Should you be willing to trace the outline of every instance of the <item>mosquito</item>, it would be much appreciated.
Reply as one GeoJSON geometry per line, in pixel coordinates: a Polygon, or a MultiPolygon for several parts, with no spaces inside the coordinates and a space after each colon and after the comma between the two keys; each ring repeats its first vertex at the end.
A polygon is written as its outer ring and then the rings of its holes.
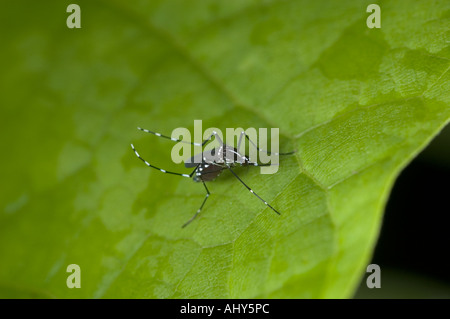
{"type": "MultiPolygon", "coordinates": [[[[267,152],[270,156],[270,151],[261,150],[249,137],[243,130],[241,133],[239,139],[237,148],[224,144],[217,132],[213,131],[209,138],[200,143],[189,142],[173,138],[162,134],[138,127],[138,129],[144,132],[149,133],[162,138],[169,139],[175,142],[182,142],[191,144],[195,146],[203,146],[214,137],[219,144],[219,146],[195,155],[185,162],[185,168],[195,168],[190,174],[184,174],[165,170],[151,164],[139,155],[139,154],[132,143],[131,147],[137,157],[144,162],[147,166],[165,173],[193,179],[194,182],[201,182],[206,190],[206,195],[200,207],[196,212],[182,227],[183,228],[190,224],[201,212],[207,200],[211,194],[208,189],[205,183],[214,180],[225,170],[229,170],[236,179],[246,187],[248,191],[254,195],[278,215],[282,215],[277,210],[255,192],[237,175],[233,169],[236,165],[247,166],[269,166],[273,164],[260,164],[256,162],[251,162],[247,156],[239,152],[241,142],[244,136],[259,152],[267,152]]],[[[284,153],[273,153],[276,155],[293,155],[295,151],[284,153]]]]}

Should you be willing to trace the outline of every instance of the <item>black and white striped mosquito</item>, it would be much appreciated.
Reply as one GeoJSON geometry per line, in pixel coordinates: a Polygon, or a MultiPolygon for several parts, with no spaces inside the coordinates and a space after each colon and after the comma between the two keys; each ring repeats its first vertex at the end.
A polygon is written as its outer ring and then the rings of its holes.
{"type": "MultiPolygon", "coordinates": [[[[240,147],[243,136],[260,152],[270,153],[271,152],[259,149],[255,143],[251,141],[248,135],[243,131],[240,136],[237,148],[232,147],[224,144],[219,135],[214,131],[209,138],[203,141],[203,143],[197,143],[184,141],[167,136],[138,127],[139,130],[148,133],[177,142],[182,142],[191,144],[195,146],[203,146],[214,137],[219,144],[219,147],[204,151],[194,156],[189,160],[185,162],[185,168],[195,168],[190,174],[184,174],[165,170],[151,164],[141,157],[132,143],[131,146],[137,157],[144,162],[147,166],[158,170],[164,173],[183,177],[192,178],[194,182],[202,182],[206,191],[206,195],[200,207],[193,216],[182,227],[184,228],[196,218],[202,210],[210,194],[205,182],[213,181],[216,178],[226,169],[230,171],[234,177],[238,179],[247,189],[267,206],[280,216],[280,213],[256,193],[235,173],[233,169],[236,165],[247,166],[269,166],[273,164],[260,164],[250,161],[249,157],[239,152],[240,147]]],[[[273,153],[276,155],[290,155],[296,152],[294,151],[286,153],[273,153]]]]}

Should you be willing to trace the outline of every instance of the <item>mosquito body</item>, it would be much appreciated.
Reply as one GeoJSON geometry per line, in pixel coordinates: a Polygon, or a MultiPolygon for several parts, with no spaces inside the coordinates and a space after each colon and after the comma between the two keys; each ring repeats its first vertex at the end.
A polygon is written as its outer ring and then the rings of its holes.
{"type": "Polygon", "coordinates": [[[240,154],[236,148],[233,148],[223,143],[221,146],[200,153],[193,157],[185,163],[185,168],[190,168],[197,167],[193,179],[196,182],[202,182],[213,181],[220,175],[223,170],[234,167],[239,164],[242,166],[251,165],[256,165],[250,162],[248,158],[244,155],[240,154]]]}
{"type": "MultiPolygon", "coordinates": [[[[209,138],[201,143],[193,143],[179,140],[154,132],[138,127],[139,130],[164,138],[174,141],[188,143],[197,146],[203,146],[214,137],[219,142],[219,146],[210,150],[206,150],[192,157],[184,163],[186,168],[195,168],[190,174],[183,174],[164,170],[153,165],[142,158],[131,143],[131,146],[136,156],[148,166],[164,173],[183,177],[192,178],[194,182],[201,182],[206,190],[206,195],[201,205],[192,218],[187,221],[182,227],[185,227],[196,218],[203,208],[210,194],[205,182],[213,181],[225,170],[229,170],[247,189],[267,206],[280,216],[280,213],[252,190],[249,186],[245,184],[239,176],[232,169],[238,165],[243,166],[268,166],[272,164],[259,164],[255,162],[251,162],[247,156],[239,152],[240,146],[244,135],[252,145],[259,151],[270,153],[270,152],[259,149],[243,131],[238,142],[238,147],[235,148],[223,143],[219,135],[214,131],[209,138]]],[[[295,152],[279,153],[276,155],[290,155],[295,152]]]]}

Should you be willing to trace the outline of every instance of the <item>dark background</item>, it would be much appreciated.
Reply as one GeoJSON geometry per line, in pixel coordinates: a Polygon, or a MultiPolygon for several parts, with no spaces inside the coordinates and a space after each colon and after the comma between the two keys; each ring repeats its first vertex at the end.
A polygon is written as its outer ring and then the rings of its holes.
{"type": "Polygon", "coordinates": [[[381,289],[367,289],[366,280],[368,274],[363,277],[356,298],[450,298],[450,234],[449,230],[450,224],[449,204],[450,198],[450,126],[448,125],[401,173],[396,181],[387,204],[379,240],[371,263],[378,264],[381,268],[381,289]]]}

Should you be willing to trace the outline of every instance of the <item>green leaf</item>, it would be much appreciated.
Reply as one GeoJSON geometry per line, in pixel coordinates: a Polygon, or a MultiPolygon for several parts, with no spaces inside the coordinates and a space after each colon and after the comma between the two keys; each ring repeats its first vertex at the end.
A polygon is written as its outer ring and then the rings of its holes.
{"type": "Polygon", "coordinates": [[[368,29],[366,23],[368,1],[205,1],[80,1],[82,29],[67,29],[67,1],[8,1],[0,12],[1,54],[1,144],[3,151],[0,168],[4,188],[0,195],[0,297],[32,297],[245,298],[351,297],[369,261],[379,232],[384,206],[396,176],[450,119],[450,52],[448,39],[450,3],[446,1],[381,1],[381,29],[368,29]],[[201,184],[150,169],[135,157],[130,147],[132,142],[147,161],[169,170],[186,172],[182,165],[176,165],[169,159],[173,143],[136,130],[136,125],[169,135],[177,127],[193,128],[194,119],[203,119],[203,127],[281,128],[281,148],[285,151],[297,149],[296,155],[283,157],[277,174],[261,175],[257,169],[237,169],[242,179],[281,213],[279,217],[253,196],[231,175],[226,173],[207,185],[212,193],[199,217],[183,230],[181,226],[194,214],[206,195],[201,184]],[[68,264],[81,266],[81,289],[69,289],[66,285],[68,264]]]}

